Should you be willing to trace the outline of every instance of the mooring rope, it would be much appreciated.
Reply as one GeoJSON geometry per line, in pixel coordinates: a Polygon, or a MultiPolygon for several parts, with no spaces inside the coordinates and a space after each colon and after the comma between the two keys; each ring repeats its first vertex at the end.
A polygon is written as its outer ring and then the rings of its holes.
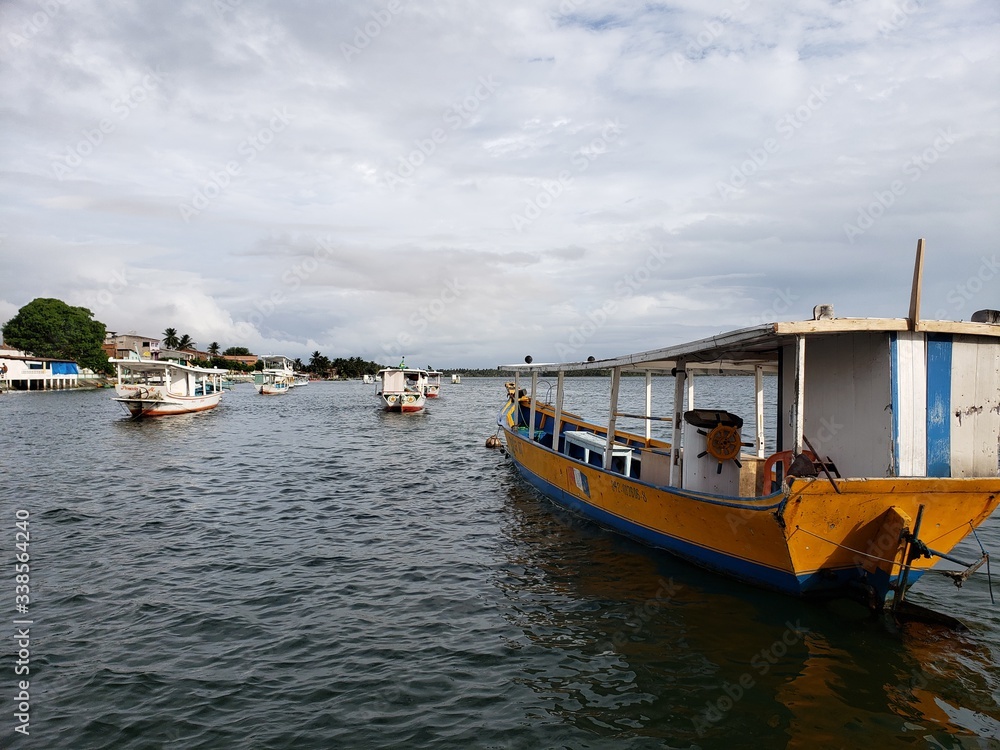
{"type": "Polygon", "coordinates": [[[852,548],[842,544],[822,537],[806,529],[796,526],[796,530],[807,534],[836,547],[850,551],[856,554],[893,565],[900,565],[896,561],[884,558],[852,548]]]}

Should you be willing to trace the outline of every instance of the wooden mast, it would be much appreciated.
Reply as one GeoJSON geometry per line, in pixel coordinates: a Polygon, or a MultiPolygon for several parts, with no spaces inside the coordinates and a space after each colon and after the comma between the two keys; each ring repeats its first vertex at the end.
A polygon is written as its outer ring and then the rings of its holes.
{"type": "Polygon", "coordinates": [[[920,238],[917,243],[916,254],[911,293],[909,315],[908,314],[909,328],[912,331],[917,331],[919,324],[923,266],[924,239],[920,238]]]}

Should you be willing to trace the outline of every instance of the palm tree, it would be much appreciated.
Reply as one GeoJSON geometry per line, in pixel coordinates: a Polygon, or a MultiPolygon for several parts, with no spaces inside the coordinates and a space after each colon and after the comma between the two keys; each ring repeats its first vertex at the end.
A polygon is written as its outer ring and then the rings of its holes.
{"type": "Polygon", "coordinates": [[[218,356],[221,348],[218,342],[213,342],[208,346],[207,352],[214,357],[218,356]]]}
{"type": "Polygon", "coordinates": [[[187,350],[194,349],[196,342],[187,334],[183,334],[177,342],[176,348],[180,350],[187,350]]]}
{"type": "Polygon", "coordinates": [[[178,346],[177,330],[174,328],[166,328],[163,334],[164,337],[162,341],[163,346],[167,349],[176,349],[178,346]]]}

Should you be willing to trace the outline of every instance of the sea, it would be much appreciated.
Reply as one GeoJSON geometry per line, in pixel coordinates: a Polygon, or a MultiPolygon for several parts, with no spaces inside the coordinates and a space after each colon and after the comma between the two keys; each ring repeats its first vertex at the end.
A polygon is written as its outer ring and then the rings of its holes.
{"type": "MultiPolygon", "coordinates": [[[[382,412],[373,387],[359,381],[315,382],[278,397],[259,396],[249,384],[237,385],[212,412],[131,422],[106,390],[0,394],[0,546],[6,591],[0,595],[0,747],[37,750],[382,749],[486,750],[720,748],[1000,748],[1000,614],[984,567],[959,589],[945,576],[926,574],[913,589],[910,600],[961,620],[966,630],[914,623],[900,626],[851,602],[812,603],[731,582],[559,510],[522,480],[503,451],[486,447],[505,397],[503,378],[464,378],[415,415],[382,412]]],[[[595,418],[606,408],[606,378],[567,378],[566,409],[595,418]]],[[[708,377],[696,405],[753,411],[734,394],[737,377],[708,377]]],[[[1000,548],[1000,516],[992,517],[954,553],[966,560],[1000,548]]],[[[643,379],[624,378],[621,409],[643,410],[643,379]]],[[[670,413],[667,401],[654,401],[654,413],[670,413]]]]}

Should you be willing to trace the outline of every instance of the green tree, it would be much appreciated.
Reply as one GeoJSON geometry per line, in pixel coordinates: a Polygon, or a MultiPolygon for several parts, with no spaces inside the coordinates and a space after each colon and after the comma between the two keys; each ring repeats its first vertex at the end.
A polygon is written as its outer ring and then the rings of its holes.
{"type": "Polygon", "coordinates": [[[181,351],[194,349],[197,343],[187,334],[183,334],[177,342],[176,348],[181,351]]]}
{"type": "Polygon", "coordinates": [[[177,330],[174,328],[167,328],[163,333],[163,337],[162,343],[164,348],[169,349],[177,349],[178,343],[177,330]]]}
{"type": "Polygon", "coordinates": [[[212,342],[208,347],[207,351],[213,358],[218,357],[221,348],[218,342],[212,342]]]}
{"type": "Polygon", "coordinates": [[[223,353],[223,355],[236,356],[252,356],[248,348],[244,347],[233,346],[226,349],[223,353]]]}
{"type": "Polygon", "coordinates": [[[102,372],[111,372],[107,356],[102,347],[106,334],[105,324],[93,319],[93,313],[87,308],[70,306],[58,299],[37,298],[20,309],[16,315],[4,324],[2,331],[5,343],[39,357],[47,357],[71,360],[83,367],[102,372]]]}

